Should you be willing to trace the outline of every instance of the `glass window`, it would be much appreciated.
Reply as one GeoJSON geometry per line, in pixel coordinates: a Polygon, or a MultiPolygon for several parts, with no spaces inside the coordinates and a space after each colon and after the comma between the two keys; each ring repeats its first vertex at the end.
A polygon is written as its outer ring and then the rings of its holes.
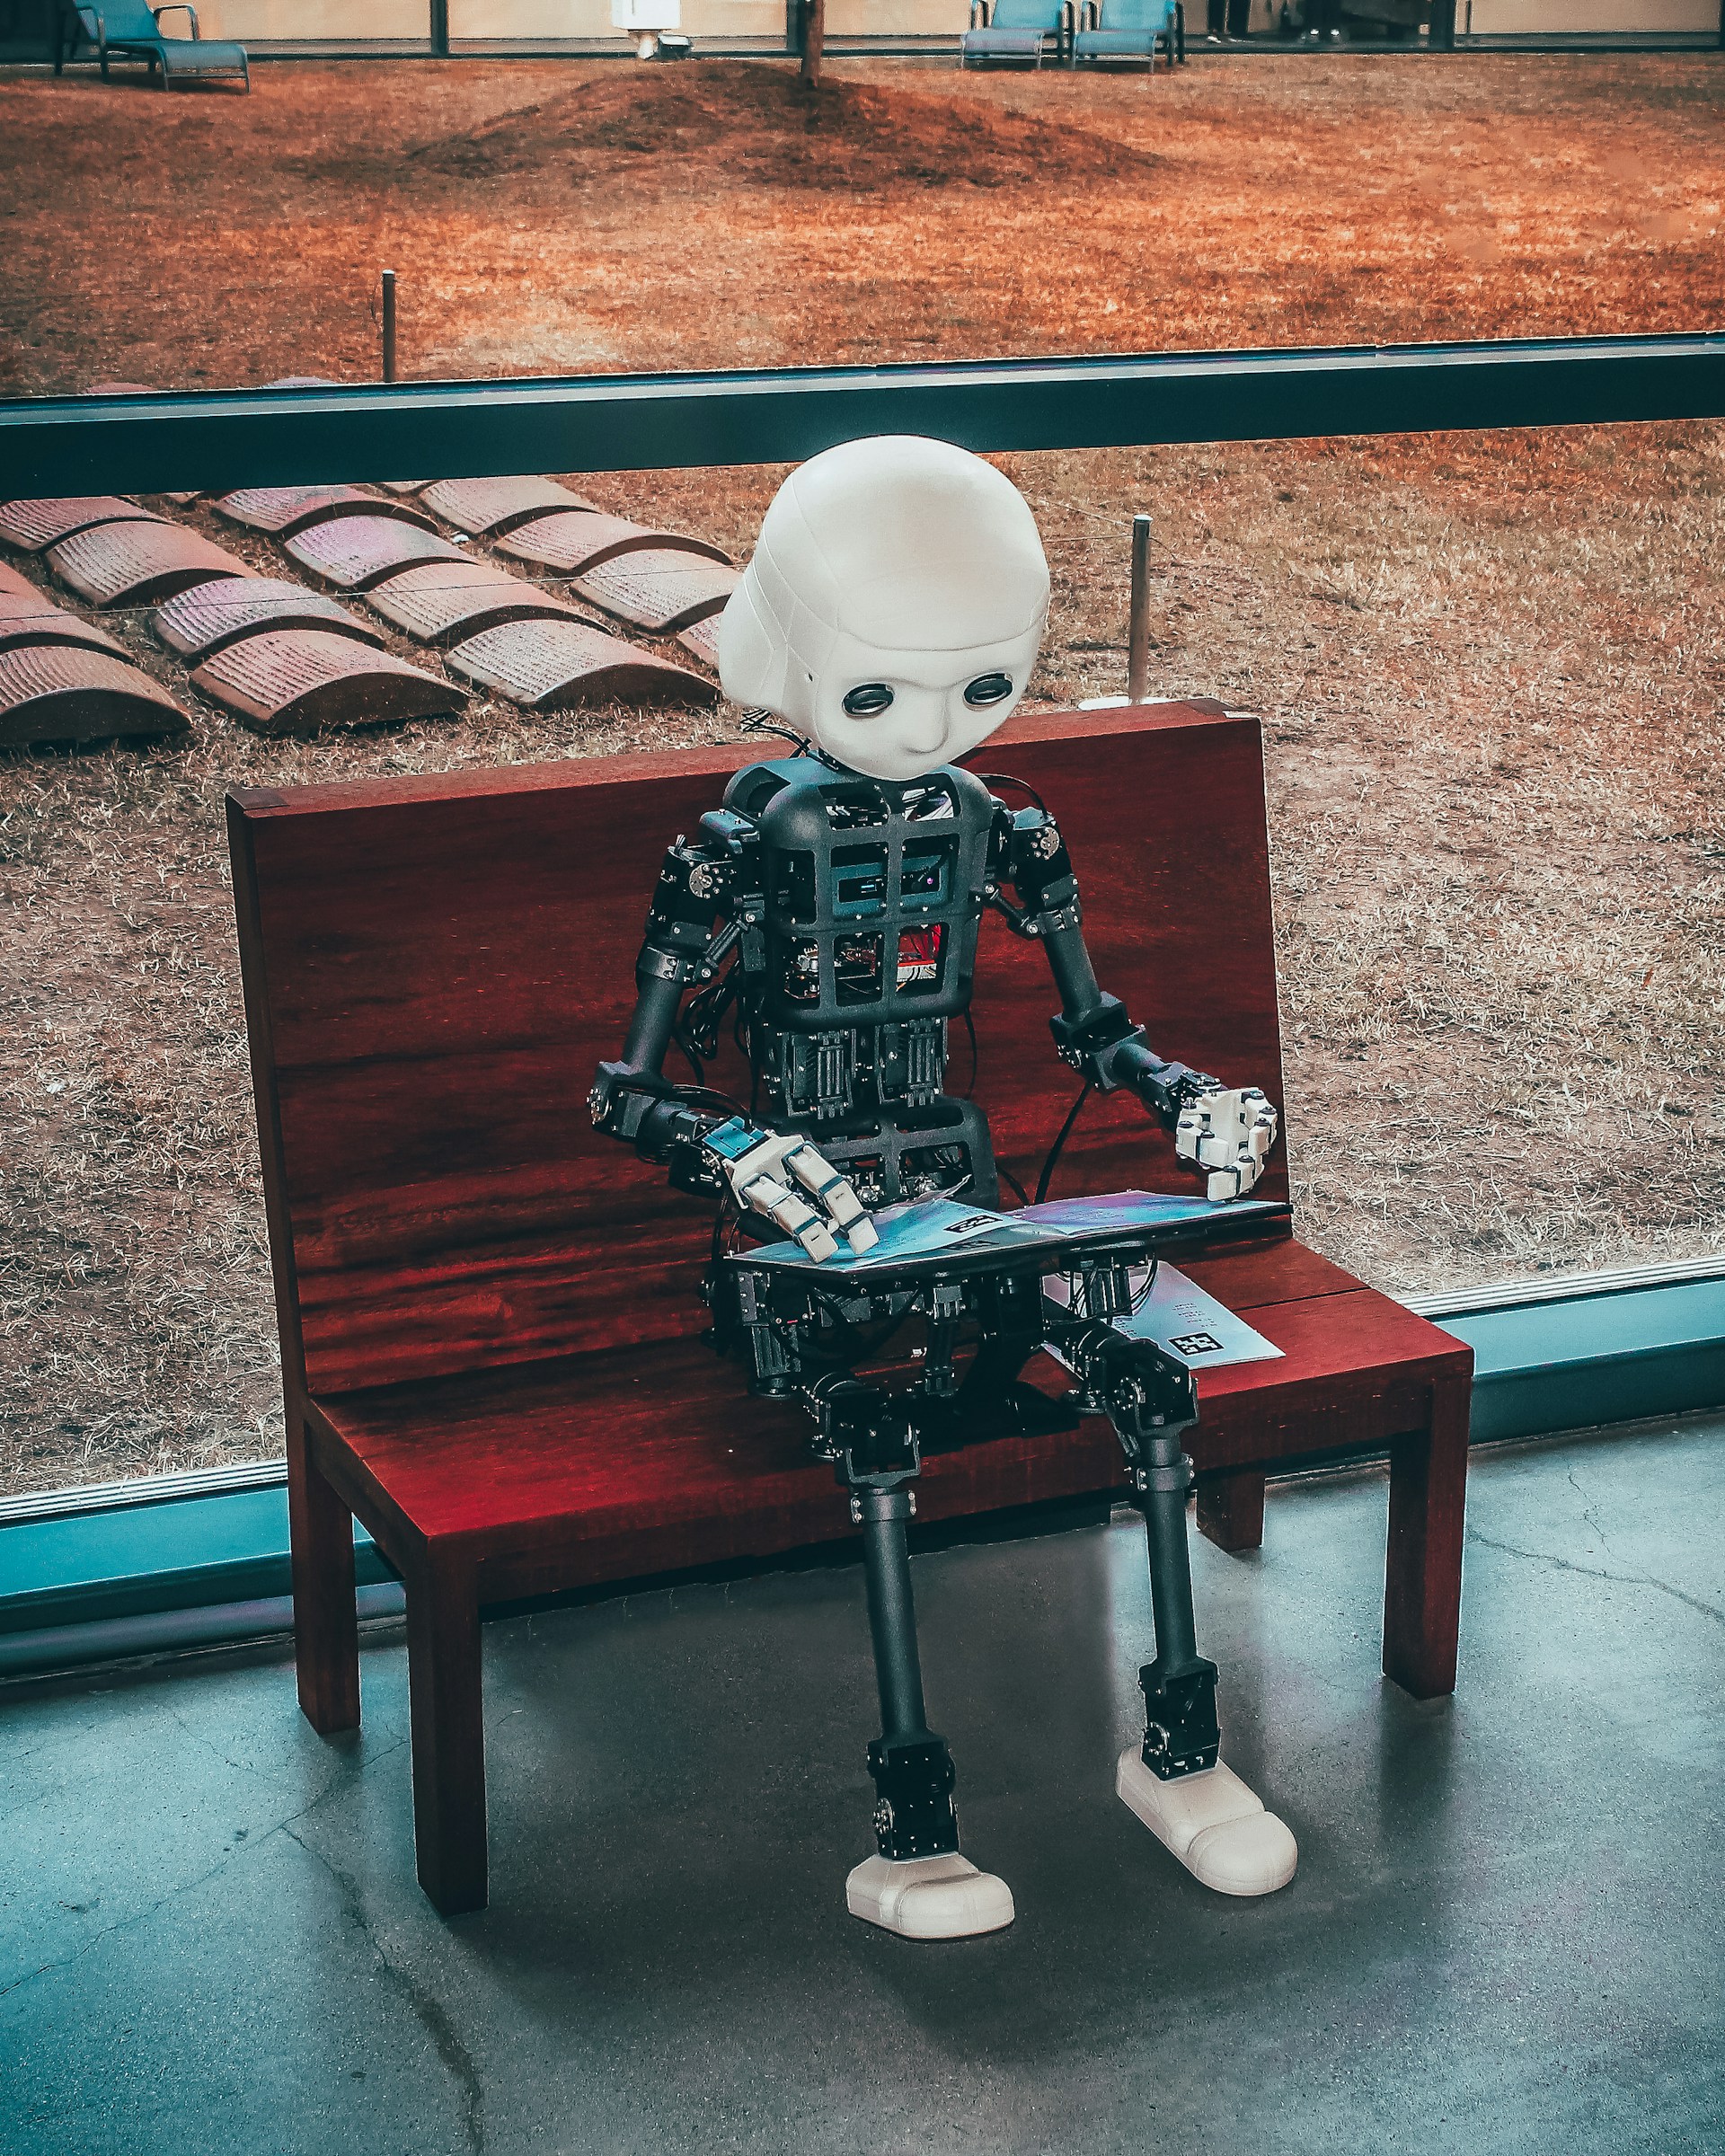
{"type": "MultiPolygon", "coordinates": [[[[833,8],[818,128],[791,71],[714,54],[692,67],[603,57],[257,67],[200,129],[163,126],[161,94],[102,87],[86,57],[4,83],[10,216],[0,258],[0,396],[379,376],[379,269],[399,273],[398,370],[418,378],[1706,328],[1718,296],[1717,66],[1704,54],[1473,56],[1441,75],[1390,49],[1432,16],[1386,0],[1319,15],[1254,3],[1216,33],[1371,43],[1374,60],[1180,71],[1157,84],[1102,70],[939,74],[836,53],[867,13],[833,8]]],[[[1054,570],[1055,603],[1030,703],[1056,707],[1124,690],[1129,517],[1154,513],[1152,694],[1213,695],[1263,719],[1291,1130],[1301,1233],[1378,1286],[1411,1292],[1718,1250],[1725,1192],[1725,844],[1718,773],[1725,584],[1725,429],[1676,425],[1018,455],[1000,460],[1033,504],[1054,570]]],[[[301,709],[283,682],[221,682],[214,617],[170,638],[155,587],[75,583],[50,553],[0,533],[0,567],[103,639],[185,714],[178,737],[0,753],[0,1149],[8,1232],[0,1302],[0,1490],[273,1456],[282,1449],[279,1374],[221,808],[225,788],[681,747],[737,736],[738,712],[617,692],[558,710],[542,668],[579,669],[574,642],[520,638],[521,611],[589,622],[711,685],[714,611],[783,469],[552,473],[437,494],[437,472],[350,474],[358,503],[155,497],[129,508],[269,580],[355,652],[385,651],[433,685],[428,704],[383,717],[357,693],[301,709]],[[592,509],[650,534],[597,559],[592,509]]],[[[204,7],[205,38],[264,37],[273,8],[204,7]]],[[[712,46],[748,11],[685,2],[683,29],[712,46]]],[[[634,49],[598,7],[575,27],[597,52],[634,49]]],[[[506,30],[452,0],[456,47],[506,30]]],[[[961,14],[929,0],[926,37],[947,55],[961,14]]],[[[0,39],[29,42],[47,12],[14,4],[0,39]]],[[[848,992],[887,960],[859,930],[848,992]]]]}

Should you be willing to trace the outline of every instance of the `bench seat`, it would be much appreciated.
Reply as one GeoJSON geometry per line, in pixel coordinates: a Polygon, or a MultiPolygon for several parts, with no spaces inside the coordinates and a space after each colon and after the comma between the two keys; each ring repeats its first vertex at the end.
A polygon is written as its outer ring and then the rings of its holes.
{"type": "MultiPolygon", "coordinates": [[[[420,1542],[460,1543],[479,1569],[483,1603],[792,1550],[851,1533],[829,1467],[809,1459],[801,1412],[748,1396],[737,1367],[690,1338],[319,1397],[310,1402],[324,1435],[319,1463],[367,1515],[385,1521],[384,1552],[400,1568],[420,1542]]],[[[1188,1262],[1181,1268],[1283,1349],[1285,1357],[1200,1374],[1202,1419],[1190,1444],[1200,1473],[1386,1442],[1425,1419],[1432,1382],[1466,1366],[1468,1351],[1449,1336],[1293,1240],[1188,1262]]],[[[932,1520],[1126,1488],[1119,1445],[1107,1420],[1094,1418],[1075,1432],[983,1442],[929,1458],[919,1485],[918,1517],[932,1520]]],[[[1069,1382],[1049,1359],[1039,1356],[1027,1374],[1052,1393],[1069,1382]]]]}

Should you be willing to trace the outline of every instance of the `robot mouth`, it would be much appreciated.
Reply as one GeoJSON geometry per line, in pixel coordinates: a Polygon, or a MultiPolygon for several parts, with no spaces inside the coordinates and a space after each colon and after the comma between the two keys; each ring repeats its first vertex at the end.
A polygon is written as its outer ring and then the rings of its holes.
{"type": "Polygon", "coordinates": [[[913,744],[889,738],[862,739],[846,744],[845,754],[853,767],[877,778],[898,781],[923,775],[946,761],[950,735],[944,730],[933,745],[913,744]]]}

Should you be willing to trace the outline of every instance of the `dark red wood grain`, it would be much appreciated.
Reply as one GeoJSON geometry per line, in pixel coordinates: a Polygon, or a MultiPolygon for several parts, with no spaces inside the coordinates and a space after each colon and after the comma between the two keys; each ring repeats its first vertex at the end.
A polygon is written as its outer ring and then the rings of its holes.
{"type": "Polygon", "coordinates": [[[1266,1478],[1261,1471],[1245,1470],[1203,1474],[1198,1478],[1195,1491],[1195,1515],[1199,1531],[1218,1547],[1234,1554],[1262,1546],[1266,1478]]]}
{"type": "MultiPolygon", "coordinates": [[[[315,1390],[685,1335],[704,1322],[692,1293],[709,1220],[626,1152],[594,1135],[581,1107],[596,1064],[617,1050],[633,1003],[633,965],[663,847],[716,801],[742,750],[555,765],[555,786],[493,773],[444,792],[414,782],[309,790],[289,808],[240,796],[236,831],[254,860],[276,1047],[274,1067],[310,1383],[315,1390]]],[[[1252,721],[1114,723],[1104,758],[1062,738],[990,743],[987,767],[1010,765],[1055,804],[1079,866],[1097,974],[1148,1024],[1156,1045],[1233,1082],[1261,1082],[1279,1104],[1281,1086],[1258,732],[1252,721]]],[[[989,923],[978,966],[977,1087],[1007,1167],[1031,1180],[1072,1097],[1072,1075],[1055,1057],[1047,1022],[1057,1003],[1041,952],[989,923]]],[[[1057,1189],[1195,1186],[1141,1105],[1120,1097],[1093,1100],[1070,1141],[1057,1189]]],[[[1286,1171],[1278,1161],[1263,1188],[1285,1196],[1286,1171]]]]}
{"type": "MultiPolygon", "coordinates": [[[[633,1346],[315,1398],[318,1420],[356,1464],[365,1491],[421,1536],[458,1539],[478,1557],[495,1558],[509,1545],[550,1542],[570,1550],[570,1586],[607,1577],[580,1555],[581,1544],[634,1535],[633,1569],[641,1573],[783,1549],[851,1532],[830,1469],[808,1462],[799,1412],[748,1397],[735,1369],[694,1339],[633,1346]],[[749,1541],[707,1551],[699,1545],[724,1519],[749,1541]]],[[[1423,1426],[1433,1382],[1467,1352],[1424,1321],[1358,1286],[1349,1294],[1252,1308],[1252,1321],[1285,1357],[1200,1374],[1201,1419],[1188,1443],[1199,1470],[1264,1463],[1295,1452],[1377,1442],[1423,1426]]],[[[1125,1486],[1119,1446],[1104,1420],[1069,1434],[973,1445],[927,1461],[918,1513],[928,1518],[1125,1486]]]]}
{"type": "MultiPolygon", "coordinates": [[[[358,1515],[407,1582],[420,1877],[441,1908],[474,1907],[485,1894],[477,1611],[496,1601],[781,1551],[853,1532],[830,1470],[809,1463],[798,1416],[747,1396],[740,1374],[698,1342],[711,1215],[624,1149],[595,1138],[583,1103],[595,1065],[622,1041],[646,907],[666,844],[694,826],[749,752],[741,747],[232,796],[236,901],[290,1424],[306,1435],[290,1449],[302,1701],[320,1728],[345,1727],[358,1710],[350,1570],[339,1555],[342,1507],[358,1515]]],[[[1061,821],[1083,884],[1086,932],[1101,984],[1124,997],[1159,1049],[1283,1101],[1260,740],[1255,722],[1201,704],[1017,720],[973,761],[1034,786],[1061,821]]],[[[1395,1464],[1384,1666],[1417,1692],[1453,1683],[1469,1350],[1285,1234],[1177,1261],[1284,1350],[1283,1359],[1206,1374],[1191,1448],[1224,1541],[1269,1464],[1310,1454],[1390,1446],[1395,1464]]],[[[1074,1094],[1047,1029],[1057,1002],[1041,952],[987,923],[978,964],[977,1085],[1005,1164],[1030,1184],[1074,1094]]],[[[931,1520],[1119,1488],[1119,1449],[1103,1422],[1066,1435],[985,1442],[927,1461],[918,1509],[931,1520]]],[[[1118,1095],[1091,1100],[1062,1161],[1055,1191],[1195,1188],[1140,1105],[1118,1095]]],[[[1287,1195],[1285,1151],[1262,1188],[1287,1195]]],[[[952,1082],[969,1074],[960,1038],[952,1082]]]]}

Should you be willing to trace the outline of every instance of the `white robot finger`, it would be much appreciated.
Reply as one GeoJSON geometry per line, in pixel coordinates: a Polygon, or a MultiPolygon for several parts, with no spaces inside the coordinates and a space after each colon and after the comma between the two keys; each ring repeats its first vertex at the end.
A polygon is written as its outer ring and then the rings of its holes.
{"type": "Polygon", "coordinates": [[[1181,1109],[1177,1122],[1175,1135],[1176,1152],[1180,1157],[1195,1161],[1199,1158],[1200,1146],[1209,1133],[1210,1126],[1208,1115],[1196,1103],[1190,1103],[1181,1109]]]}
{"type": "Polygon", "coordinates": [[[1260,1088],[1233,1090],[1218,1088],[1188,1102],[1176,1126],[1176,1154],[1208,1171],[1207,1195],[1211,1203],[1223,1204],[1245,1194],[1258,1183],[1278,1130],[1276,1111],[1260,1088]]]}
{"type": "Polygon", "coordinates": [[[1262,1173],[1261,1163],[1252,1157],[1243,1154],[1233,1170],[1235,1184],[1234,1196],[1244,1196],[1255,1187],[1262,1173]]]}
{"type": "Polygon", "coordinates": [[[835,1226],[845,1233],[854,1254],[861,1255],[879,1241],[878,1233],[851,1183],[811,1144],[805,1144],[787,1154],[783,1164],[818,1201],[835,1226]]]}
{"type": "Polygon", "coordinates": [[[836,1253],[837,1244],[823,1219],[801,1195],[766,1175],[760,1175],[740,1187],[737,1194],[743,1204],[766,1215],[789,1233],[816,1262],[823,1262],[836,1253]]]}

